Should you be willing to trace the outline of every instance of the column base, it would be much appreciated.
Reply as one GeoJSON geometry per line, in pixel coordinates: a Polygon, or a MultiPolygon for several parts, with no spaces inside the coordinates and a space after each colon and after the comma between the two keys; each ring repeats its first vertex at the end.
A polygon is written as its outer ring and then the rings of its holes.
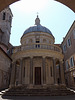
{"type": "Polygon", "coordinates": [[[43,84],[42,86],[44,89],[47,88],[47,84],[43,84]]]}
{"type": "Polygon", "coordinates": [[[60,84],[60,87],[65,88],[66,86],[66,84],[60,84]]]}
{"type": "Polygon", "coordinates": [[[9,85],[9,88],[15,87],[15,85],[9,85]]]}
{"type": "Polygon", "coordinates": [[[27,88],[32,89],[33,88],[33,84],[31,84],[27,86],[27,88]]]}
{"type": "Polygon", "coordinates": [[[56,83],[53,85],[58,86],[58,84],[56,83]]]}
{"type": "Polygon", "coordinates": [[[18,84],[18,86],[22,86],[22,84],[18,84]]]}

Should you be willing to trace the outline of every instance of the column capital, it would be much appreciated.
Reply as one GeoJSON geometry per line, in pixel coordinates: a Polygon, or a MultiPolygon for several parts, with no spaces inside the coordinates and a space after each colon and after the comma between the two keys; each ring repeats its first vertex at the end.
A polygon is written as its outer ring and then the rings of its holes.
{"type": "Polygon", "coordinates": [[[13,61],[12,64],[15,64],[16,62],[17,61],[13,61]]]}
{"type": "Polygon", "coordinates": [[[42,58],[46,58],[46,56],[42,56],[42,58]]]}
{"type": "Polygon", "coordinates": [[[33,59],[33,56],[30,56],[31,59],[33,59]]]}
{"type": "Polygon", "coordinates": [[[25,58],[23,57],[18,60],[23,60],[25,58]]]}
{"type": "Polygon", "coordinates": [[[63,59],[59,59],[59,62],[63,63],[63,59]]]}
{"type": "Polygon", "coordinates": [[[57,60],[55,59],[57,58],[53,57],[52,56],[53,60],[57,60]]]}

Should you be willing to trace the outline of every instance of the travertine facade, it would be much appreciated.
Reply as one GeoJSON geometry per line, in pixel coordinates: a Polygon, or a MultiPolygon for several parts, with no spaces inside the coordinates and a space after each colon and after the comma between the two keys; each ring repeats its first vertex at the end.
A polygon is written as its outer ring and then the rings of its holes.
{"type": "Polygon", "coordinates": [[[26,30],[21,38],[21,46],[15,47],[14,46],[12,57],[12,68],[11,81],[10,86],[25,85],[29,88],[33,88],[39,85],[40,86],[47,87],[51,85],[56,85],[60,84],[64,85],[65,83],[64,77],[63,62],[63,57],[62,51],[60,47],[54,44],[55,39],[54,38],[54,37],[50,31],[50,30],[40,24],[40,20],[37,15],[37,17],[35,21],[35,25],[30,27],[26,30]]]}
{"type": "Polygon", "coordinates": [[[75,20],[68,32],[63,41],[61,45],[62,45],[63,52],[64,56],[64,60],[65,70],[65,78],[67,86],[71,87],[75,87],[75,20]]]}

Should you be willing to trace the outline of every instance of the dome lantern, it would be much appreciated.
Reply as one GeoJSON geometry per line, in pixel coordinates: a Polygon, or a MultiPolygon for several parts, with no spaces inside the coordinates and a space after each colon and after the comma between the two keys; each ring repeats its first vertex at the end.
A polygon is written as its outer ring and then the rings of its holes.
{"type": "Polygon", "coordinates": [[[38,18],[38,14],[37,17],[35,20],[35,25],[40,25],[40,19],[38,18]]]}
{"type": "Polygon", "coordinates": [[[48,33],[54,37],[52,34],[52,33],[49,29],[44,26],[43,27],[40,23],[40,20],[37,14],[37,18],[35,20],[35,25],[31,26],[24,31],[23,35],[28,34],[26,33],[37,32],[41,32],[48,33]]]}

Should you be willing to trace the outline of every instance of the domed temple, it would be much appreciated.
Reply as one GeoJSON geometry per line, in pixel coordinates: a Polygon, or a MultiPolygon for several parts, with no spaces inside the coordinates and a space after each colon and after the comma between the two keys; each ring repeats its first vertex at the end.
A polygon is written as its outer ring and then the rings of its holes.
{"type": "Polygon", "coordinates": [[[17,86],[26,86],[28,88],[37,88],[42,87],[44,88],[49,87],[53,85],[65,85],[64,75],[63,62],[63,57],[62,51],[59,45],[54,44],[55,40],[54,36],[53,35],[49,29],[45,27],[40,24],[40,20],[37,14],[37,18],[35,20],[35,25],[30,27],[24,31],[24,33],[22,37],[21,38],[21,45],[13,48],[12,60],[12,69],[11,78],[10,87],[17,86]]]}

